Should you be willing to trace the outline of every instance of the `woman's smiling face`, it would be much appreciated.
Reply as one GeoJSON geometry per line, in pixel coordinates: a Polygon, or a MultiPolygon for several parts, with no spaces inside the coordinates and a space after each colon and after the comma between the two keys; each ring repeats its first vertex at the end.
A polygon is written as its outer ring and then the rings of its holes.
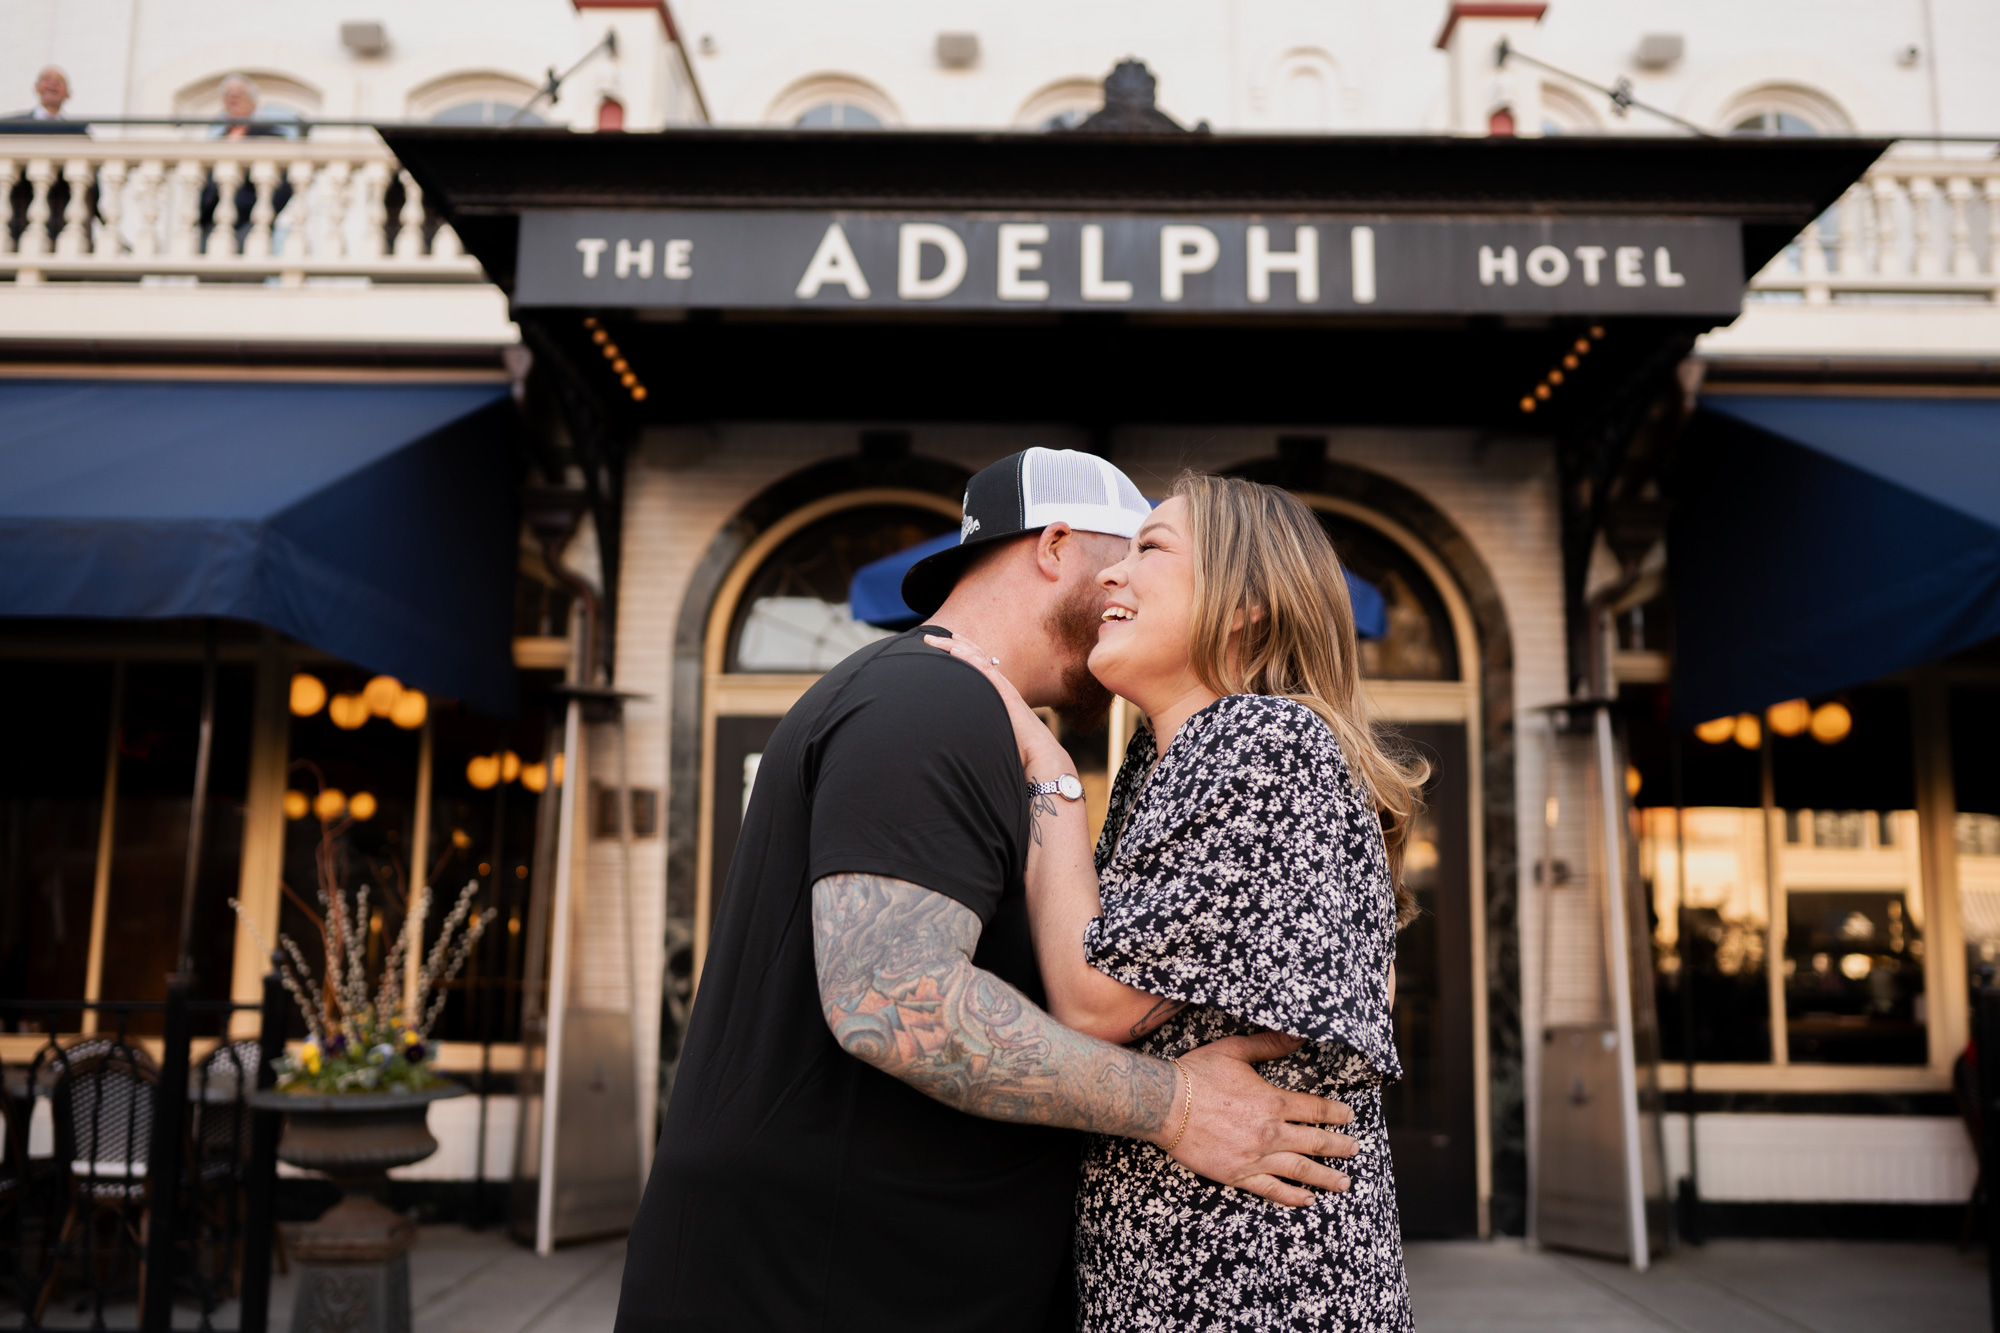
{"type": "Polygon", "coordinates": [[[1195,602],[1195,568],[1185,500],[1176,496],[1155,509],[1132,539],[1126,558],[1098,575],[1105,597],[1097,645],[1089,657],[1090,670],[1104,685],[1147,710],[1151,701],[1179,694],[1194,684],[1190,651],[1190,622],[1195,602]]]}

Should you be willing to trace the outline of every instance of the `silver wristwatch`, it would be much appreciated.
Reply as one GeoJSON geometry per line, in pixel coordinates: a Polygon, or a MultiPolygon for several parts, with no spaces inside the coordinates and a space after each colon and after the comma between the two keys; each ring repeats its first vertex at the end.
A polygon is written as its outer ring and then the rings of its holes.
{"type": "Polygon", "coordinates": [[[1065,773],[1055,780],[1029,783],[1028,789],[1031,796],[1059,795],[1066,800],[1074,802],[1083,799],[1084,790],[1079,778],[1073,774],[1065,773]]]}

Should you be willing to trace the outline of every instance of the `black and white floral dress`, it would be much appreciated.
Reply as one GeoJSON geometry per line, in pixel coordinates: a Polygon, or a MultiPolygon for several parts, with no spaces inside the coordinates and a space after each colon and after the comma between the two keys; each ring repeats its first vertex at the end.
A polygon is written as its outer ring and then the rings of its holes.
{"type": "Polygon", "coordinates": [[[1380,1086],[1402,1074],[1392,1036],[1386,981],[1394,950],[1394,901],[1378,819],[1325,723],[1300,703],[1241,694],[1220,699],[1189,719],[1154,766],[1155,741],[1142,725],[1114,782],[1096,858],[1104,910],[1087,928],[1084,947],[1093,967],[1141,990],[1189,1004],[1137,1047],[1167,1057],[1226,1036],[1276,1029],[1308,1039],[1298,1052],[1259,1069],[1275,1085],[1342,1100],[1354,1110],[1358,1156],[1340,1164],[1352,1186],[1294,1211],[1196,1176],[1146,1142],[1093,1135],[1086,1152],[1078,1205],[1077,1252],[1081,1328],[1096,1333],[1164,1333],[1185,1330],[1360,1330],[1399,1333],[1412,1325],[1380,1086]]]}

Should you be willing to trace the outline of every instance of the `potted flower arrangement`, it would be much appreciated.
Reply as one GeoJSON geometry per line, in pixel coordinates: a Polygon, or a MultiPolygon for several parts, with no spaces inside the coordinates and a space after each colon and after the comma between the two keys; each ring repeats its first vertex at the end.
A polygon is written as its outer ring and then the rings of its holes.
{"type": "MultiPolygon", "coordinates": [[[[342,883],[341,839],[349,821],[323,819],[316,866],[318,912],[286,890],[317,926],[323,964],[316,974],[297,942],[281,931],[273,958],[306,1023],[307,1041],[274,1062],[275,1087],[251,1094],[250,1105],[285,1115],[277,1156],[295,1167],[324,1173],[341,1187],[343,1198],[318,1220],[292,1233],[291,1251],[304,1267],[295,1299],[294,1327],[409,1328],[407,1252],[415,1237],[414,1226],[375,1197],[390,1169],[426,1159],[439,1147],[425,1123],[430,1103],[469,1091],[435,1072],[436,1048],[429,1035],[445,1005],[445,983],[458,973],[495,914],[473,912],[478,880],[465,883],[417,972],[413,994],[404,994],[407,933],[399,929],[371,978],[371,888],[364,883],[351,896],[342,883]]],[[[427,890],[420,885],[410,897],[409,910],[420,920],[426,913],[427,890]]],[[[232,905],[264,947],[269,945],[233,899],[232,905]]]]}
{"type": "Polygon", "coordinates": [[[288,1116],[278,1155],[289,1164],[339,1177],[371,1176],[427,1157],[437,1149],[425,1123],[429,1103],[467,1091],[434,1071],[436,1049],[428,1037],[447,996],[442,985],[460,970],[494,914],[471,911],[479,883],[468,881],[444,920],[418,974],[414,1004],[405,1006],[402,982],[407,935],[399,930],[372,982],[367,964],[370,887],[362,885],[351,902],[328,868],[332,858],[322,856],[318,919],[325,966],[317,976],[296,941],[281,932],[278,953],[282,981],[305,1018],[309,1039],[277,1061],[275,1089],[252,1100],[263,1109],[282,1109],[288,1116]]]}

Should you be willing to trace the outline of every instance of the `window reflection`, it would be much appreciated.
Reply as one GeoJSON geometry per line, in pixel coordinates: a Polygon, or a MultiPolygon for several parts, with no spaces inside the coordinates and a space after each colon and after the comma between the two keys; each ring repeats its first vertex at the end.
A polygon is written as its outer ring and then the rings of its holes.
{"type": "Polygon", "coordinates": [[[1397,543],[1369,525],[1338,514],[1315,511],[1343,564],[1382,593],[1387,609],[1387,634],[1382,638],[1360,642],[1362,674],[1375,679],[1458,680],[1460,672],[1449,616],[1441,596],[1416,561],[1397,543]]]}
{"type": "Polygon", "coordinates": [[[1771,1058],[1771,1031],[1782,1030],[1791,1063],[1923,1064],[1928,1057],[1923,914],[1909,698],[1902,688],[1875,686],[1828,698],[1781,704],[1756,717],[1721,720],[1680,735],[1682,822],[1677,826],[1664,697],[1647,690],[1627,690],[1641,868],[1650,894],[1664,1055],[1688,1059],[1690,1027],[1695,1059],[1762,1062],[1771,1058]],[[1781,1014],[1773,1014],[1768,978],[1773,883],[1782,898],[1781,1014]]]}
{"type": "Polygon", "coordinates": [[[859,567],[955,528],[954,521],[938,512],[907,506],[866,506],[837,513],[801,530],[778,547],[752,577],[734,614],[726,670],[746,672],[823,672],[857,649],[886,636],[889,632],[853,620],[847,602],[849,583],[859,567]]]}
{"type": "Polygon", "coordinates": [[[1950,690],[1949,709],[1955,813],[1953,831],[1957,854],[1957,875],[1969,979],[1973,985],[1989,984],[1993,972],[2000,969],[2000,765],[1993,761],[2000,749],[2000,687],[1964,686],[1950,690]]]}
{"type": "Polygon", "coordinates": [[[0,994],[8,998],[83,998],[105,777],[108,723],[112,709],[113,668],[109,664],[0,662],[0,695],[32,705],[18,709],[10,721],[10,750],[23,761],[0,765],[0,994]]]}

